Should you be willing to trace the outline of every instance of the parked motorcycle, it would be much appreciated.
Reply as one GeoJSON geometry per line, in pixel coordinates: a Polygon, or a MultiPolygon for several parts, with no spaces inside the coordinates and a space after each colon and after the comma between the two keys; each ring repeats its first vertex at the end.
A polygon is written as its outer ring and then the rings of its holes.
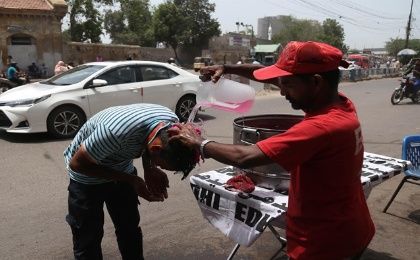
{"type": "Polygon", "coordinates": [[[403,76],[403,80],[400,80],[401,82],[399,87],[394,90],[391,97],[391,102],[394,106],[395,105],[399,103],[404,99],[406,98],[410,98],[411,99],[413,103],[420,103],[420,90],[415,93],[413,93],[412,88],[413,82],[410,81],[410,77],[403,76]]]}
{"type": "MultiPolygon", "coordinates": [[[[0,94],[1,94],[6,91],[15,87],[19,86],[20,85],[16,83],[11,81],[2,75],[0,75],[0,94]]],[[[26,74],[22,73],[19,76],[19,77],[23,83],[22,85],[28,83],[29,83],[29,77],[26,76],[26,74]]]]}

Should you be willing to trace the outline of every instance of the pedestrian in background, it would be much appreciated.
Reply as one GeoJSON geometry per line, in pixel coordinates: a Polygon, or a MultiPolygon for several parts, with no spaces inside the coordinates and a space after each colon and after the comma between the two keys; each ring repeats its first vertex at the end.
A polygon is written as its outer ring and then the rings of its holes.
{"type": "Polygon", "coordinates": [[[54,70],[54,74],[57,75],[69,70],[69,69],[73,68],[72,67],[66,64],[62,61],[58,61],[58,62],[55,66],[54,70]]]}

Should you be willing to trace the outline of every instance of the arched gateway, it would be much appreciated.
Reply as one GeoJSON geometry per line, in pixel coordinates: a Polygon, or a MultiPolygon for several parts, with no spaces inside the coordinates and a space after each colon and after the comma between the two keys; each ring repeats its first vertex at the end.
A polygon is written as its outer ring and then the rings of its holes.
{"type": "Polygon", "coordinates": [[[7,57],[12,56],[14,61],[18,62],[18,66],[23,70],[27,70],[28,66],[34,62],[40,67],[43,63],[47,69],[47,75],[51,75],[56,62],[62,58],[62,45],[61,22],[67,11],[67,6],[64,0],[15,0],[13,1],[0,1],[0,53],[1,69],[4,70],[7,65],[7,57]]]}

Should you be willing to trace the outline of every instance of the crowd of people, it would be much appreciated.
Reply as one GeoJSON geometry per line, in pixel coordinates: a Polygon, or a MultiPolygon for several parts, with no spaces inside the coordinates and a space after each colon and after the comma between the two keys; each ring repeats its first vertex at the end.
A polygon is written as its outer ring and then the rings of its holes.
{"type": "MultiPolygon", "coordinates": [[[[18,85],[21,85],[27,83],[32,79],[38,79],[45,78],[48,76],[46,67],[44,63],[39,66],[34,62],[33,62],[28,66],[27,70],[23,70],[22,68],[18,66],[18,61],[14,60],[12,56],[8,55],[5,66],[1,69],[1,77],[5,78],[18,85]]],[[[67,64],[62,61],[58,61],[54,68],[54,75],[58,75],[74,67],[71,63],[67,64]]]]}

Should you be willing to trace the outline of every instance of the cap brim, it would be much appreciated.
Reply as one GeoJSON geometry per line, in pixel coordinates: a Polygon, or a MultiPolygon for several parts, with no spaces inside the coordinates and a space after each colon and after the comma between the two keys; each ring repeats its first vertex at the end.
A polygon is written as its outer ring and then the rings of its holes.
{"type": "Polygon", "coordinates": [[[286,71],[279,68],[275,65],[272,65],[267,67],[256,70],[253,73],[254,77],[258,80],[266,80],[278,77],[287,76],[292,75],[292,73],[286,71]]]}

